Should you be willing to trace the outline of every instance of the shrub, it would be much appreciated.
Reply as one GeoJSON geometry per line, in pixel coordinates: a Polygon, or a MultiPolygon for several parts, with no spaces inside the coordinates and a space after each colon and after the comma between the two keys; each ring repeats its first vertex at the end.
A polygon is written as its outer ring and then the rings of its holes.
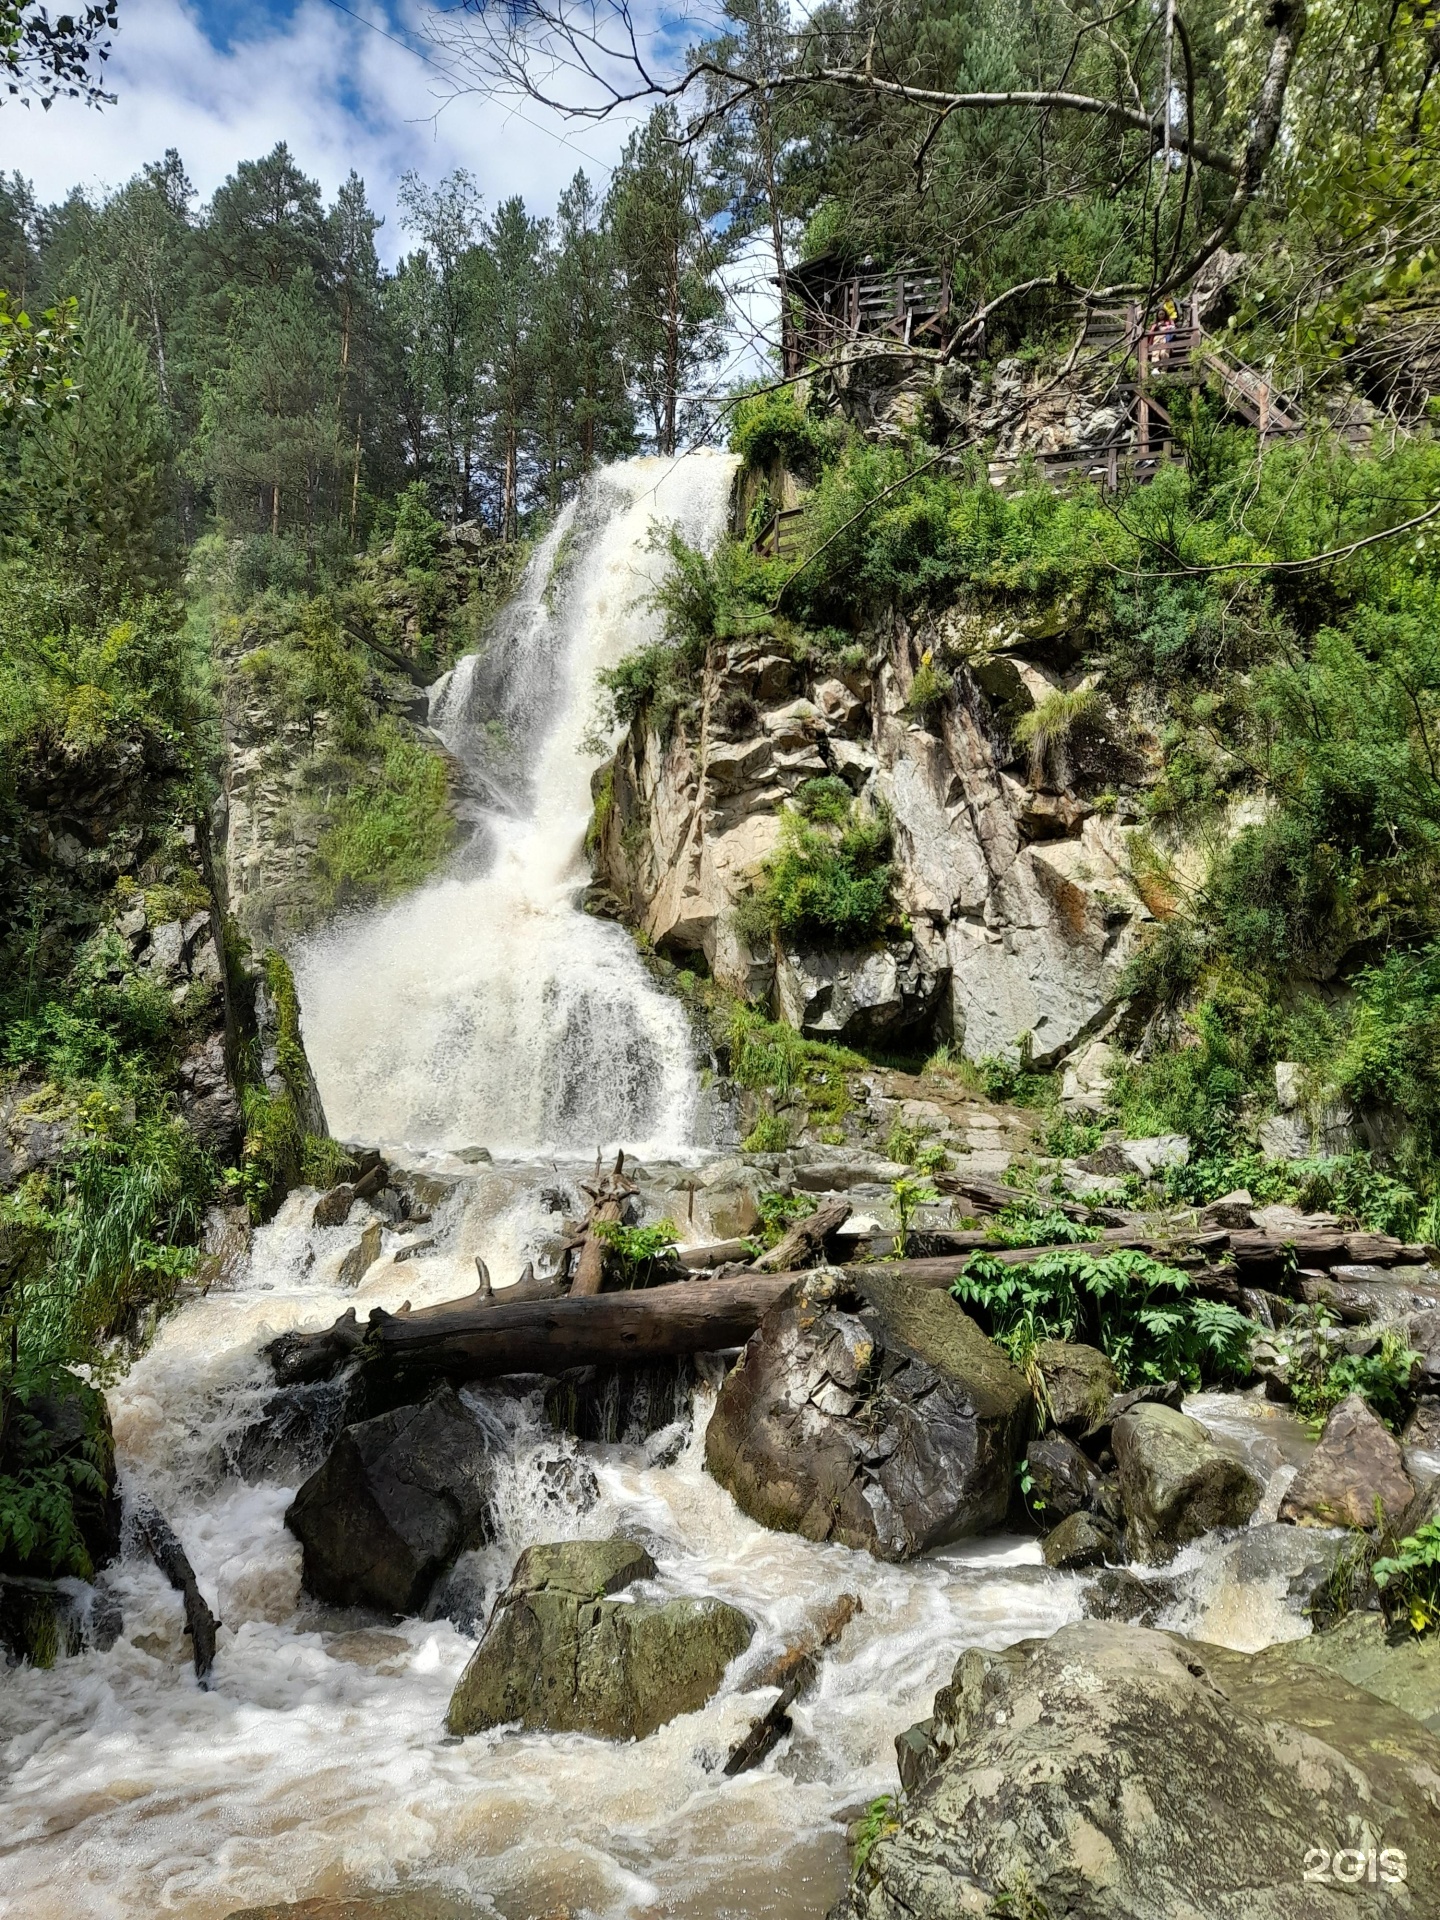
{"type": "Polygon", "coordinates": [[[1402,1539],[1392,1554],[1376,1559],[1371,1570],[1388,1621],[1393,1625],[1403,1620],[1417,1636],[1440,1627],[1440,1517],[1427,1521],[1417,1532],[1402,1539]]]}
{"type": "Polygon", "coordinates": [[[836,430],[834,424],[812,414],[798,404],[793,388],[757,394],[742,398],[735,407],[730,439],[731,448],[751,469],[764,469],[776,462],[805,477],[812,477],[836,450],[836,430]]]}
{"type": "Polygon", "coordinates": [[[1231,1307],[1194,1297],[1190,1276],[1140,1253],[1124,1250],[1101,1256],[1070,1249],[1053,1251],[1023,1265],[1011,1266],[985,1254],[973,1256],[950,1291],[965,1305],[983,1312],[1001,1342],[1035,1338],[1080,1339],[1103,1348],[1123,1381],[1179,1379],[1195,1387],[1205,1378],[1243,1376],[1248,1370],[1248,1351],[1256,1326],[1231,1307]]]}
{"type": "Polygon", "coordinates": [[[915,673],[905,703],[906,712],[922,719],[944,704],[954,691],[954,683],[951,674],[935,664],[927,652],[915,673]]]}
{"type": "Polygon", "coordinates": [[[743,1151],[759,1153],[783,1152],[791,1145],[791,1125],[785,1117],[771,1112],[762,1112],[756,1119],[752,1127],[742,1140],[741,1145],[743,1151]]]}
{"type": "Polygon", "coordinates": [[[891,919],[891,827],[884,812],[866,813],[858,802],[848,801],[841,823],[833,821],[832,795],[826,794],[825,810],[808,819],[798,808],[787,808],[782,816],[781,841],[776,851],[763,863],[761,880],[742,905],[739,928],[749,938],[783,935],[833,946],[858,945],[878,935],[891,919]]]}
{"type": "Polygon", "coordinates": [[[632,1226],[616,1222],[599,1222],[595,1229],[609,1256],[608,1264],[620,1287],[627,1289],[644,1288],[656,1284],[663,1272],[674,1267],[678,1236],[674,1223],[667,1218],[653,1224],[632,1226]]]}
{"type": "Polygon", "coordinates": [[[852,1104],[846,1075],[867,1065],[863,1057],[847,1049],[807,1039],[785,1023],[769,1021],[761,1011],[736,1000],[721,1007],[716,1023],[717,1037],[728,1057],[730,1077],[742,1088],[771,1095],[775,1100],[804,1102],[813,1122],[835,1126],[846,1116],[852,1104]]]}

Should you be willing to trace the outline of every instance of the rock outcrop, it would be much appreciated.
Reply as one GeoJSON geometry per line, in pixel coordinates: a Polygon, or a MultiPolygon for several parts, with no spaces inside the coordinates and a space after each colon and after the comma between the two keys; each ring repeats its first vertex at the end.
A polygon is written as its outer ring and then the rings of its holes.
{"type": "Polygon", "coordinates": [[[1396,1914],[1427,1914],[1440,1870],[1440,1739],[1339,1675],[1286,1661],[1266,1663],[1139,1627],[1087,1622],[998,1653],[967,1651],[936,1700],[933,1721],[897,1741],[911,1784],[903,1818],[878,1841],[832,1920],[970,1920],[1003,1913],[1099,1920],[1352,1920],[1373,1847],[1377,1882],[1363,1894],[1396,1914]]]}
{"type": "Polygon", "coordinates": [[[437,1575],[465,1549],[479,1544],[487,1534],[491,1471],[488,1438],[447,1385],[420,1406],[405,1406],[345,1428],[323,1465],[299,1489],[284,1519],[302,1544],[304,1584],[316,1597],[346,1606],[370,1606],[400,1614],[417,1612],[437,1575]]]}
{"type": "Polygon", "coordinates": [[[1131,880],[1128,843],[1134,817],[1115,801],[1115,784],[1142,776],[1145,755],[1121,744],[1101,697],[1081,689],[1058,740],[1038,759],[1012,744],[1016,722],[1070,687],[1077,608],[1052,606],[1021,620],[954,610],[912,628],[901,621],[869,660],[794,660],[765,638],[737,640],[713,649],[698,704],[660,732],[642,715],[598,781],[592,848],[597,909],[620,914],[673,958],[700,952],[717,980],[749,998],[767,998],[791,1024],[820,1037],[860,1040],[936,1029],[955,1034],[970,1057],[1028,1052],[1040,1065],[1058,1061],[1097,1032],[1117,1003],[1118,981],[1149,912],[1131,880]],[[780,840],[782,809],[808,779],[836,777],[894,822],[896,898],[908,928],[858,951],[756,950],[735,927],[735,908],[780,840]],[[911,695],[918,670],[941,659],[945,697],[916,713],[911,695]]]}
{"type": "Polygon", "coordinates": [[[1183,1545],[1213,1528],[1245,1525],[1258,1506],[1263,1488],[1246,1467],[1213,1443],[1203,1425],[1175,1409],[1155,1402],[1141,1402],[1115,1418],[1111,1442],[1117,1462],[1120,1490],[1128,1521],[1127,1537],[1133,1557],[1154,1564],[1168,1559],[1183,1545]]]}
{"type": "Polygon", "coordinates": [[[903,1560],[943,1542],[999,1526],[1009,1506],[1015,1461],[1024,1439],[1032,1399],[1024,1378],[946,1293],[910,1289],[885,1275],[846,1278],[821,1269],[801,1293],[771,1309],[723,1385],[706,1434],[706,1466],[748,1514],[765,1525],[870,1550],[882,1559],[903,1560]]]}
{"type": "Polygon", "coordinates": [[[571,1542],[529,1548],[516,1564],[510,1584],[452,1696],[446,1726],[461,1735],[511,1723],[559,1731],[582,1731],[613,1739],[642,1739],[676,1715],[698,1709],[716,1692],[729,1662],[749,1645],[754,1626],[741,1611],[717,1599],[619,1600],[611,1597],[657,1572],[649,1554],[635,1542],[621,1539],[602,1542],[571,1542]]]}
{"type": "Polygon", "coordinates": [[[1307,1526],[1371,1529],[1398,1521],[1408,1508],[1415,1490],[1404,1468],[1401,1447],[1359,1394],[1350,1395],[1327,1418],[1319,1445],[1287,1490],[1279,1510],[1279,1519],[1307,1526]]]}

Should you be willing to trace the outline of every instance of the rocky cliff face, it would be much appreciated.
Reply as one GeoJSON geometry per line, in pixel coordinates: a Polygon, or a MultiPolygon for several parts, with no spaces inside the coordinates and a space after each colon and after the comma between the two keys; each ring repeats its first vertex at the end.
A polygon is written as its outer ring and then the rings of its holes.
{"type": "Polygon", "coordinates": [[[1118,980],[1149,913],[1129,874],[1134,791],[1148,774],[1144,735],[1132,716],[1115,714],[1080,672],[1079,612],[1061,603],[1015,617],[952,610],[914,624],[897,619],[860,667],[800,664],[764,638],[714,646],[697,707],[679,717],[666,738],[640,719],[596,782],[594,905],[638,925],[661,952],[699,956],[722,983],[751,998],[769,999],[791,1024],[818,1038],[954,1037],[971,1057],[1029,1052],[1038,1065],[1054,1063],[1103,1027],[1116,1007],[1118,980]],[[897,903],[904,918],[895,932],[862,950],[754,949],[735,927],[735,907],[780,839],[782,809],[804,782],[830,773],[887,809],[894,823],[897,903]],[[1023,716],[1031,716],[1028,749],[1014,743],[1023,716]],[[917,695],[938,681],[942,691],[917,712],[917,695]]]}

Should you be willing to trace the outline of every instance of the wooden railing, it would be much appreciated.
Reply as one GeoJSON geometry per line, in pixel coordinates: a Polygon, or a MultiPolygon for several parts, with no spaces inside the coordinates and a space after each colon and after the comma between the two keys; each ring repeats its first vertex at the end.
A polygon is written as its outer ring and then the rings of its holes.
{"type": "Polygon", "coordinates": [[[755,541],[755,551],[764,558],[788,558],[798,554],[800,527],[803,510],[800,506],[778,510],[755,541]]]}
{"type": "Polygon", "coordinates": [[[787,282],[784,321],[784,347],[787,371],[798,371],[807,360],[823,360],[848,343],[865,336],[894,341],[907,347],[923,340],[930,345],[942,345],[952,330],[952,287],[949,269],[904,268],[885,273],[851,276],[813,288],[802,281],[787,282]]]}

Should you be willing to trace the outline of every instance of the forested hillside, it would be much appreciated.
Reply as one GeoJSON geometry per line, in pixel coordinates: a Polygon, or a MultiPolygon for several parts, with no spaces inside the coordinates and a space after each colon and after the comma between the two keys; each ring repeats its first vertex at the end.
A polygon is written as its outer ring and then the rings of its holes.
{"type": "MultiPolygon", "coordinates": [[[[720,1052],[760,1100],[751,1144],[776,1147],[812,1120],[794,1086],[836,1066],[779,986],[789,959],[888,947],[919,956],[898,1036],[845,1039],[1041,1107],[1056,1154],[1096,1147],[1110,1124],[1192,1138],[1181,1197],[1308,1195],[1410,1236],[1440,1237],[1439,598],[1435,410],[1440,389],[1440,23],[1411,0],[1153,9],[828,5],[800,31],[768,0],[736,0],[672,81],[638,63],[624,9],[444,16],[485,78],[558,98],[584,63],[639,120],[608,183],[577,175],[553,210],[483,202],[467,176],[401,185],[403,236],[383,267],[365,184],[352,175],[329,203],[285,147],[241,165],[203,202],[173,150],[115,190],[40,206],[19,169],[0,188],[0,1092],[6,1117],[0,1255],[8,1405],[27,1405],[56,1367],[140,1338],[196,1267],[207,1208],[264,1215],[300,1173],[336,1171],[296,1041],[298,1014],[279,948],[299,928],[421,882],[454,845],[453,794],[419,691],[483,638],[530,542],[600,463],[728,439],[743,461],[734,535],[712,556],[675,543],[666,639],[610,673],[599,713],[630,728],[592,831],[617,910],[692,974],[692,997],[725,989],[720,1052]],[[982,772],[1013,817],[1016,846],[1107,847],[1106,883],[1076,883],[1073,926],[1100,915],[1108,974],[1054,1045],[1036,1046],[1034,1009],[990,1030],[962,1004],[970,928],[1010,937],[1002,895],[920,887],[921,829],[872,774],[933,751],[962,788],[982,772]],[[628,772],[752,738],[762,710],[727,649],[764,642],[796,696],[839,685],[860,756],[819,755],[764,790],[767,826],[711,904],[716,936],[658,926],[642,816],[610,816],[628,772]],[[1206,339],[1244,374],[1154,372],[1141,396],[1167,453],[1158,477],[1135,467],[1137,363],[1201,310],[1206,339]],[[742,257],[775,278],[782,322],[723,406],[710,389],[741,331],[723,272],[742,257]],[[815,291],[900,276],[896,326],[819,325],[815,291]],[[1109,483],[1042,458],[1117,450],[1109,483]],[[1062,1109],[1064,1075],[1099,1040],[1086,1099],[1062,1109]],[[923,272],[944,288],[914,326],[902,276],[923,272]],[[1295,1118],[1288,1157],[1259,1149],[1277,1109],[1295,1118]],[[1258,381],[1282,426],[1235,404],[1258,381]]],[[[18,1558],[83,1566],[63,1489],[86,1473],[16,1414],[0,1544],[18,1558]]]]}

